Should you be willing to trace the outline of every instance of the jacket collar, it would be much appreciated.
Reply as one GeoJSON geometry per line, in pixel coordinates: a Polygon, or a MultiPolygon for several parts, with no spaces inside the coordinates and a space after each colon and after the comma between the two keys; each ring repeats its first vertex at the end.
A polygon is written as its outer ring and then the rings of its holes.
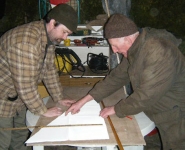
{"type": "Polygon", "coordinates": [[[138,36],[132,45],[129,49],[128,52],[128,57],[127,57],[129,62],[133,61],[138,55],[137,55],[140,49],[140,47],[145,40],[146,31],[142,29],[141,29],[138,36]]]}
{"type": "Polygon", "coordinates": [[[46,26],[46,22],[44,20],[44,26],[46,34],[47,40],[47,46],[53,45],[53,44],[50,40],[48,34],[46,26]]]}

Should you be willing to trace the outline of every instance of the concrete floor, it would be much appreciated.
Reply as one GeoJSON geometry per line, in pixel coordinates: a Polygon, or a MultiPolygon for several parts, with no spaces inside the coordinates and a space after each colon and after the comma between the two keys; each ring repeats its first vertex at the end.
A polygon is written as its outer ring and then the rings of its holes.
{"type": "Polygon", "coordinates": [[[77,150],[77,147],[67,146],[48,146],[44,147],[44,150],[77,150]]]}
{"type": "MultiPolygon", "coordinates": [[[[77,150],[77,147],[67,146],[46,146],[45,145],[44,150],[77,150]]],[[[28,149],[26,150],[32,150],[32,147],[30,146],[26,148],[28,149]]]]}
{"type": "MultiPolygon", "coordinates": [[[[98,147],[93,147],[95,148],[91,147],[86,148],[84,147],[79,147],[65,146],[46,146],[45,145],[44,150],[102,150],[102,148],[98,147]]],[[[32,150],[32,147],[28,147],[27,150],[32,150]]]]}

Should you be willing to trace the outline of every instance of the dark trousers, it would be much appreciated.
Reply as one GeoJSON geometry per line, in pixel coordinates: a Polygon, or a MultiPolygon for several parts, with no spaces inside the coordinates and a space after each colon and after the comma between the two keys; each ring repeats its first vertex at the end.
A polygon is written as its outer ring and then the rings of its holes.
{"type": "MultiPolygon", "coordinates": [[[[0,150],[26,150],[27,148],[24,143],[28,137],[29,130],[0,130],[0,150]]],[[[25,125],[26,113],[26,108],[20,112],[14,117],[8,118],[4,118],[0,117],[0,128],[8,128],[19,127],[23,127],[27,125],[25,125]]]]}

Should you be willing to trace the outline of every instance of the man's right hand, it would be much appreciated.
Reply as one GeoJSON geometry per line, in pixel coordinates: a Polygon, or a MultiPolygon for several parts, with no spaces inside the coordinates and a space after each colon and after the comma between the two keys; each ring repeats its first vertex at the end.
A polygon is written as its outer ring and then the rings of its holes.
{"type": "Polygon", "coordinates": [[[61,108],[59,107],[51,107],[53,108],[48,108],[47,112],[43,114],[43,116],[48,117],[52,117],[59,116],[63,113],[61,108]]]}
{"type": "Polygon", "coordinates": [[[83,102],[80,100],[76,102],[71,105],[71,107],[69,107],[69,108],[65,113],[65,115],[68,115],[69,112],[71,112],[71,114],[75,114],[79,112],[81,108],[85,103],[81,103],[83,102]]]}
{"type": "Polygon", "coordinates": [[[93,97],[92,96],[88,94],[88,95],[76,102],[71,105],[71,107],[69,107],[69,108],[65,113],[65,115],[68,115],[69,112],[71,112],[71,114],[75,114],[79,112],[82,106],[86,103],[91,100],[93,100],[93,97]]]}

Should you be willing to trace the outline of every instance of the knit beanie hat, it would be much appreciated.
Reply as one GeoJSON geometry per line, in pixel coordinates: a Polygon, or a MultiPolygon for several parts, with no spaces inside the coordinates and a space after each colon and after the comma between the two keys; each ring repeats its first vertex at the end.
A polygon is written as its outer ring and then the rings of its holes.
{"type": "Polygon", "coordinates": [[[121,14],[113,14],[109,19],[106,24],[105,27],[105,38],[109,39],[114,38],[118,38],[128,36],[137,32],[138,30],[138,29],[136,25],[132,20],[121,14]]]}
{"type": "Polygon", "coordinates": [[[64,25],[70,30],[74,32],[76,32],[77,29],[78,19],[77,13],[70,5],[66,4],[60,4],[56,6],[48,12],[47,16],[51,19],[53,19],[64,25]]]}

